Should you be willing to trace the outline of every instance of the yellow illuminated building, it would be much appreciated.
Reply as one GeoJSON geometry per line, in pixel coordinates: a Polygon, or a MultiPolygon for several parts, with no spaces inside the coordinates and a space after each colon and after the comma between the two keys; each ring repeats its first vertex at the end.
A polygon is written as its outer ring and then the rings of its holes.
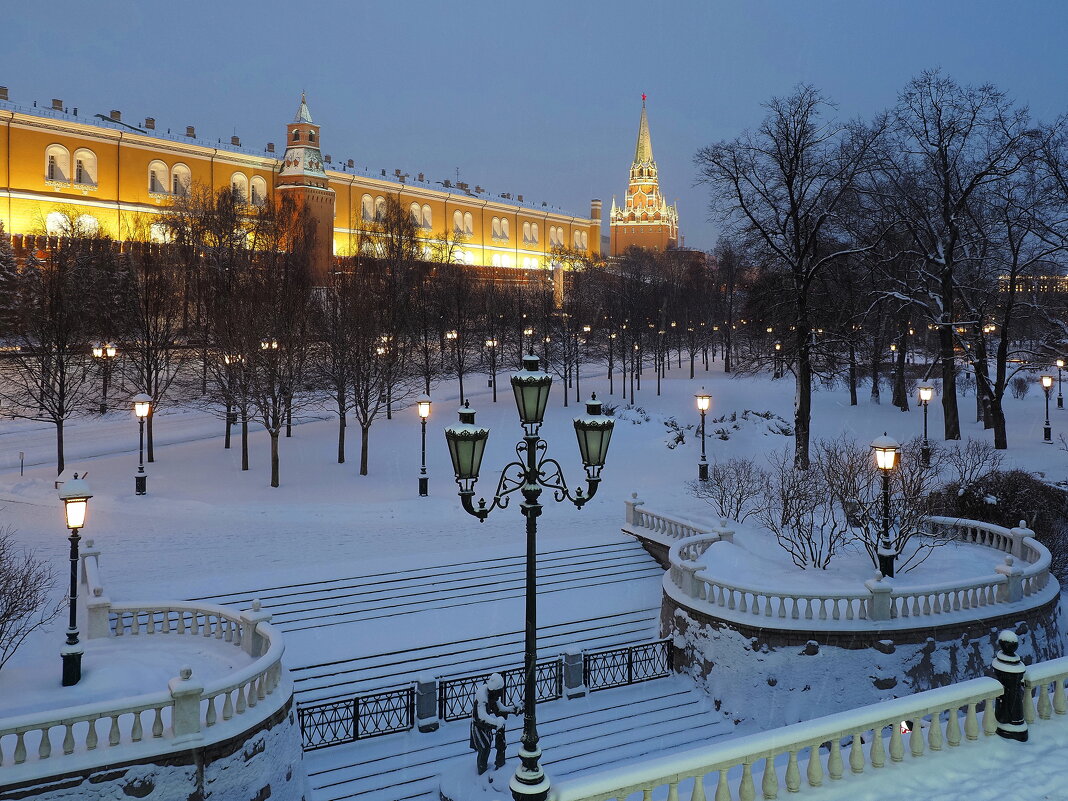
{"type": "Polygon", "coordinates": [[[228,144],[200,139],[192,125],[182,133],[161,132],[151,117],[132,125],[119,113],[84,115],[55,99],[49,109],[9,102],[7,89],[0,86],[0,218],[9,234],[64,234],[72,218],[85,230],[98,230],[117,240],[158,238],[161,232],[152,221],[175,198],[197,183],[217,190],[231,186],[251,204],[269,203],[281,192],[295,192],[316,205],[312,207],[322,229],[330,228],[330,252],[322,257],[354,255],[364,233],[382,212],[388,196],[394,196],[409,212],[429,241],[447,236],[458,242],[453,258],[462,263],[501,267],[542,268],[553,266],[555,251],[577,251],[597,257],[600,246],[600,200],[592,201],[590,217],[571,216],[546,205],[526,203],[521,196],[491,195],[479,187],[415,178],[401,173],[374,175],[357,169],[352,161],[334,163],[320,151],[319,127],[313,121],[304,98],[287,130],[285,148],[249,149],[234,135],[228,144]]]}

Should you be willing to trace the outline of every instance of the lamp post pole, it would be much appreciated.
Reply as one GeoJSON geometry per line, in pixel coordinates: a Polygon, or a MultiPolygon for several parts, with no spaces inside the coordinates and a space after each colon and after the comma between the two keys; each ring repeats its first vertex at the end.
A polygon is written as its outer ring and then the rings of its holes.
{"type": "Polygon", "coordinates": [[[481,498],[476,506],[473,500],[481,461],[489,431],[474,424],[475,413],[466,403],[460,411],[460,424],[446,428],[445,435],[449,446],[463,509],[483,522],[495,508],[506,508],[514,491],[523,495],[520,510],[524,517],[526,542],[523,730],[519,752],[520,762],[509,784],[513,799],[517,801],[546,801],[550,783],[539,763],[541,755],[536,717],[537,627],[537,521],[543,510],[540,497],[544,488],[552,489],[556,501],[568,500],[581,509],[597,492],[614,421],[601,413],[601,404],[594,395],[587,404],[587,415],[575,419],[574,424],[587,479],[587,491],[579,488],[573,492],[567,487],[561,467],[557,461],[546,456],[547,444],[539,435],[552,377],[540,370],[538,358],[532,354],[523,358],[524,369],[513,375],[511,381],[524,431],[523,441],[515,447],[519,459],[506,465],[502,472],[491,505],[481,498]]]}
{"type": "Polygon", "coordinates": [[[1062,357],[1056,360],[1057,371],[1058,369],[1057,378],[1057,384],[1058,388],[1056,409],[1064,409],[1062,389],[1062,370],[1065,364],[1065,360],[1062,357]]]}
{"type": "Polygon", "coordinates": [[[893,548],[890,538],[890,474],[896,465],[899,449],[899,444],[884,433],[871,444],[876,460],[876,464],[882,475],[882,526],[880,541],[877,551],[879,569],[884,577],[894,578],[896,553],[893,548]]]}
{"type": "Polygon", "coordinates": [[[933,396],[933,388],[929,386],[919,387],[919,395],[920,401],[923,411],[923,441],[921,449],[921,460],[924,467],[929,467],[931,462],[931,450],[928,437],[928,405],[933,396]]]}
{"type": "Polygon", "coordinates": [[[1052,444],[1051,427],[1049,415],[1049,404],[1051,391],[1053,380],[1051,375],[1042,375],[1040,380],[1043,388],[1045,399],[1045,420],[1043,432],[1043,442],[1046,444],[1052,444]]]}
{"type": "Polygon", "coordinates": [[[107,400],[109,380],[110,379],[111,361],[117,356],[117,350],[115,346],[110,344],[101,344],[92,348],[92,356],[101,363],[102,390],[101,401],[99,405],[99,413],[102,415],[107,413],[107,400]]]}
{"type": "Polygon", "coordinates": [[[139,422],[139,463],[138,470],[135,476],[135,495],[147,495],[147,475],[144,469],[144,441],[145,421],[151,411],[152,398],[143,393],[134,397],[134,410],[139,422]]]}
{"type": "Polygon", "coordinates": [[[88,499],[92,497],[86,482],[75,473],[73,480],[65,482],[59,494],[63,501],[67,527],[70,531],[69,542],[70,581],[68,603],[69,613],[65,644],[61,650],[62,668],[62,686],[72,686],[77,684],[81,677],[81,662],[83,650],[79,643],[79,631],[77,625],[77,597],[80,530],[84,523],[88,499]]]}
{"type": "Polygon", "coordinates": [[[695,395],[701,419],[701,458],[699,464],[699,481],[707,481],[709,477],[705,443],[706,439],[706,413],[710,405],[711,396],[702,387],[701,392],[695,395]]]}
{"type": "Polygon", "coordinates": [[[430,414],[431,400],[429,396],[425,394],[417,398],[417,412],[420,419],[421,429],[421,464],[418,482],[418,492],[420,497],[424,497],[428,496],[428,477],[426,467],[426,432],[427,420],[430,414]]]}

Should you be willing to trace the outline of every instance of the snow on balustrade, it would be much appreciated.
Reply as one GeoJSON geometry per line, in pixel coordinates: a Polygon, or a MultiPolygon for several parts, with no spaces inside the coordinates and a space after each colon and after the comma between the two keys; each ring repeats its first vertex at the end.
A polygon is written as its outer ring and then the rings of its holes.
{"type": "Polygon", "coordinates": [[[191,743],[201,746],[229,738],[258,724],[282,707],[293,694],[288,680],[281,690],[283,643],[257,601],[245,612],[205,603],[113,603],[103,595],[97,562],[98,553],[90,547],[83,556],[82,573],[89,599],[85,670],[81,684],[57,694],[50,686],[23,704],[26,713],[14,706],[14,694],[2,706],[15,713],[0,719],[0,785],[167,753],[191,743]],[[130,688],[161,680],[161,658],[173,661],[171,675],[178,674],[157,691],[129,696],[130,688]],[[65,698],[114,696],[74,706],[62,706],[65,698]],[[178,668],[185,660],[202,666],[196,673],[188,667],[178,668]]]}
{"type": "Polygon", "coordinates": [[[674,542],[669,551],[669,568],[664,579],[665,593],[681,605],[723,620],[767,628],[818,630],[873,630],[905,629],[923,625],[941,625],[1040,606],[1055,597],[1060,586],[1049,578],[1050,553],[1025,527],[1010,529],[977,521],[930,517],[931,531],[951,543],[932,550],[931,562],[897,578],[862,581],[818,570],[805,571],[819,578],[782,566],[775,569],[776,546],[760,542],[762,532],[744,529],[737,543],[723,536],[726,530],[696,535],[674,542]],[[1003,560],[986,577],[973,573],[989,563],[984,548],[1004,552],[1003,560]],[[938,583],[918,583],[926,573],[958,575],[938,583]],[[954,547],[951,558],[939,560],[948,547],[954,547]],[[773,572],[778,578],[773,584],[761,580],[773,572]],[[976,549],[966,557],[962,548],[976,549]]]}
{"type": "Polygon", "coordinates": [[[637,493],[632,493],[631,500],[625,502],[626,510],[626,524],[623,530],[630,534],[666,545],[686,538],[712,533],[715,529],[711,526],[652,511],[644,507],[644,502],[638,499],[637,493]]]}

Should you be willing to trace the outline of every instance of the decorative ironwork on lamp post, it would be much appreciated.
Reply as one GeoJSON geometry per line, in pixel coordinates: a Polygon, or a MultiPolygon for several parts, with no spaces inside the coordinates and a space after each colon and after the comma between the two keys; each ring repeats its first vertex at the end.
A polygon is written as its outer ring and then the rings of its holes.
{"type": "Polygon", "coordinates": [[[699,480],[704,481],[708,481],[708,464],[706,458],[706,450],[705,446],[706,434],[706,413],[710,406],[711,397],[702,387],[701,392],[695,395],[698,409],[700,413],[701,423],[701,456],[699,464],[699,480]]]}
{"type": "Polygon", "coordinates": [[[147,495],[147,475],[144,469],[144,433],[145,421],[151,411],[152,398],[146,394],[141,393],[133,398],[134,411],[139,421],[139,463],[138,470],[135,476],[135,495],[147,495]]]}
{"type": "Polygon", "coordinates": [[[921,460],[924,467],[929,467],[931,462],[931,450],[928,437],[928,404],[933,398],[933,387],[929,386],[923,386],[918,389],[919,398],[923,411],[923,443],[921,449],[921,460]]]}
{"type": "Polygon", "coordinates": [[[1043,432],[1043,442],[1047,444],[1052,444],[1051,427],[1049,415],[1049,403],[1051,390],[1053,383],[1053,375],[1045,374],[1040,377],[1041,385],[1043,389],[1045,398],[1045,420],[1043,432]]]}
{"type": "Polygon", "coordinates": [[[899,453],[899,444],[885,433],[881,436],[875,439],[871,446],[875,456],[876,464],[882,475],[882,526],[881,539],[877,551],[879,569],[883,576],[890,578],[894,577],[894,566],[896,555],[890,540],[890,475],[896,466],[899,453]]]}
{"type": "Polygon", "coordinates": [[[509,786],[515,801],[545,801],[551,784],[539,764],[541,754],[536,724],[536,652],[537,638],[536,553],[537,520],[543,509],[540,499],[543,488],[552,490],[556,502],[569,501],[579,509],[596,494],[615,421],[602,414],[601,403],[592,395],[585,415],[573,419],[588,489],[569,490],[562,469],[557,461],[546,456],[547,444],[539,435],[553,377],[540,369],[538,357],[532,353],[523,357],[523,370],[512,375],[511,382],[524,432],[523,440],[516,445],[517,460],[503,467],[491,505],[482,497],[476,505],[473,500],[489,429],[476,425],[474,412],[466,401],[459,413],[459,423],[446,428],[445,433],[463,508],[482,522],[494,509],[507,507],[512,493],[521,492],[523,499],[519,508],[526,520],[525,638],[524,661],[524,722],[518,766],[509,786]]]}
{"type": "Polygon", "coordinates": [[[77,684],[81,677],[81,662],[83,650],[79,643],[79,631],[77,625],[77,599],[80,528],[84,525],[88,501],[92,496],[87,483],[74,472],[74,478],[63,483],[59,496],[64,503],[66,525],[69,530],[70,554],[69,617],[65,643],[61,651],[62,665],[62,686],[72,686],[77,684]]]}
{"type": "Polygon", "coordinates": [[[424,497],[428,496],[428,477],[426,467],[426,428],[432,402],[428,395],[424,394],[417,399],[417,412],[420,419],[421,427],[421,464],[418,485],[419,496],[424,497]]]}

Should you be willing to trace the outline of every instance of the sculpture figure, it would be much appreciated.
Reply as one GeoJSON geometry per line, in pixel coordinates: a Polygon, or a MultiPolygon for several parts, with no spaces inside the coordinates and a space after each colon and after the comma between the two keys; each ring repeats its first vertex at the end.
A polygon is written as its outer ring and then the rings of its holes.
{"type": "Polygon", "coordinates": [[[491,746],[496,750],[494,765],[496,771],[505,764],[505,722],[508,715],[518,713],[515,708],[504,703],[505,684],[502,676],[495,672],[487,678],[486,682],[477,688],[473,707],[470,734],[470,747],[477,753],[477,771],[480,776],[486,774],[491,746]]]}

